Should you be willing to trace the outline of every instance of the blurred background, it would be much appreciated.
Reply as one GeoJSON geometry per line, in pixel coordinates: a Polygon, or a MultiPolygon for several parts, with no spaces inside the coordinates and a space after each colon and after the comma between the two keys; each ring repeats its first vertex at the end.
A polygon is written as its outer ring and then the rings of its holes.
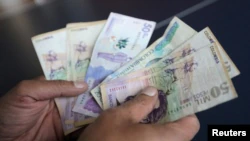
{"type": "Polygon", "coordinates": [[[37,5],[42,5],[49,2],[53,1],[55,0],[0,0],[0,17],[1,19],[6,17],[11,16],[16,13],[22,12],[37,5]]]}

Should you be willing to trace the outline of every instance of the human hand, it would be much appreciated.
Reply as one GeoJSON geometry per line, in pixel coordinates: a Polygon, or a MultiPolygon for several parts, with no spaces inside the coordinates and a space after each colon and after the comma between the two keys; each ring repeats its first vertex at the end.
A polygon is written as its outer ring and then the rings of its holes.
{"type": "Polygon", "coordinates": [[[120,106],[106,111],[102,113],[100,117],[92,124],[88,127],[85,130],[80,136],[79,141],[190,141],[198,131],[200,126],[197,117],[194,115],[186,117],[174,122],[162,124],[140,124],[139,122],[143,119],[152,111],[155,106],[157,101],[158,95],[157,89],[152,87],[148,87],[139,95],[136,98],[129,101],[120,106]]]}
{"type": "Polygon", "coordinates": [[[43,76],[35,80],[25,80],[20,83],[6,94],[0,99],[0,140],[3,141],[15,140],[34,141],[48,141],[63,140],[63,132],[60,118],[59,113],[56,106],[54,102],[54,98],[59,97],[64,97],[75,96],[82,93],[87,89],[87,85],[83,82],[79,82],[76,88],[73,82],[65,81],[46,81],[43,76]]]}

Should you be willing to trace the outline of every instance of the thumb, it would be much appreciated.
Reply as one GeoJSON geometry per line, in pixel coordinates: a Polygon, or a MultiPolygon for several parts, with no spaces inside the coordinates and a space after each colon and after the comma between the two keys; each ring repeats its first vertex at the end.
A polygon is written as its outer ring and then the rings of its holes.
{"type": "Polygon", "coordinates": [[[139,122],[149,114],[153,109],[157,101],[158,97],[158,92],[156,88],[152,87],[148,87],[142,91],[141,94],[138,95],[133,99],[125,103],[116,109],[119,110],[122,115],[122,117],[127,118],[131,121],[137,123],[139,122]]]}
{"type": "Polygon", "coordinates": [[[88,87],[86,83],[82,81],[83,82],[79,81],[77,83],[71,82],[73,81],[54,80],[50,81],[30,80],[23,80],[16,88],[17,94],[23,96],[27,96],[32,98],[37,101],[46,100],[58,97],[69,97],[76,96],[82,93],[88,89],[88,87]]]}
{"type": "Polygon", "coordinates": [[[155,131],[163,135],[161,136],[165,141],[166,137],[168,140],[175,140],[188,141],[192,140],[195,135],[196,135],[200,128],[200,124],[198,119],[195,115],[191,115],[183,118],[174,122],[166,123],[161,125],[157,125],[159,130],[157,130],[155,131]]]}

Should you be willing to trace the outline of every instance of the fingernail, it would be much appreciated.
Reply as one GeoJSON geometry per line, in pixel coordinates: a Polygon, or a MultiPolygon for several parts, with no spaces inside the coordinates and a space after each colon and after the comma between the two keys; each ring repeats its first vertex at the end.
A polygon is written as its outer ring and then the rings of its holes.
{"type": "Polygon", "coordinates": [[[74,86],[77,88],[82,88],[86,87],[86,83],[84,81],[78,80],[76,81],[74,81],[74,86]]]}
{"type": "Polygon", "coordinates": [[[155,96],[153,95],[157,94],[157,89],[153,87],[148,87],[142,91],[142,95],[143,94],[150,96],[155,96]]]}

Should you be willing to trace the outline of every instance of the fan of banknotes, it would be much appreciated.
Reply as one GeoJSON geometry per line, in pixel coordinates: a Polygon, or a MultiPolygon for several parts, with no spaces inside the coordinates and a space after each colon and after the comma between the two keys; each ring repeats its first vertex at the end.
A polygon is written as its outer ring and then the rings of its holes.
{"type": "Polygon", "coordinates": [[[115,107],[134,98],[140,91],[148,86],[155,86],[158,90],[158,103],[155,109],[142,121],[146,123],[171,122],[191,114],[205,110],[238,97],[231,79],[241,74],[210,29],[206,27],[202,31],[198,32],[193,29],[178,18],[174,17],[161,37],[148,46],[149,41],[155,28],[156,22],[136,18],[116,13],[111,12],[107,20],[96,21],[92,22],[72,23],[67,24],[65,28],[32,37],[32,41],[44,73],[47,80],[53,80],[84,81],[88,83],[89,88],[87,92],[76,97],[64,98],[56,98],[55,101],[59,110],[65,135],[66,135],[94,121],[100,114],[104,110],[115,107]]]}

